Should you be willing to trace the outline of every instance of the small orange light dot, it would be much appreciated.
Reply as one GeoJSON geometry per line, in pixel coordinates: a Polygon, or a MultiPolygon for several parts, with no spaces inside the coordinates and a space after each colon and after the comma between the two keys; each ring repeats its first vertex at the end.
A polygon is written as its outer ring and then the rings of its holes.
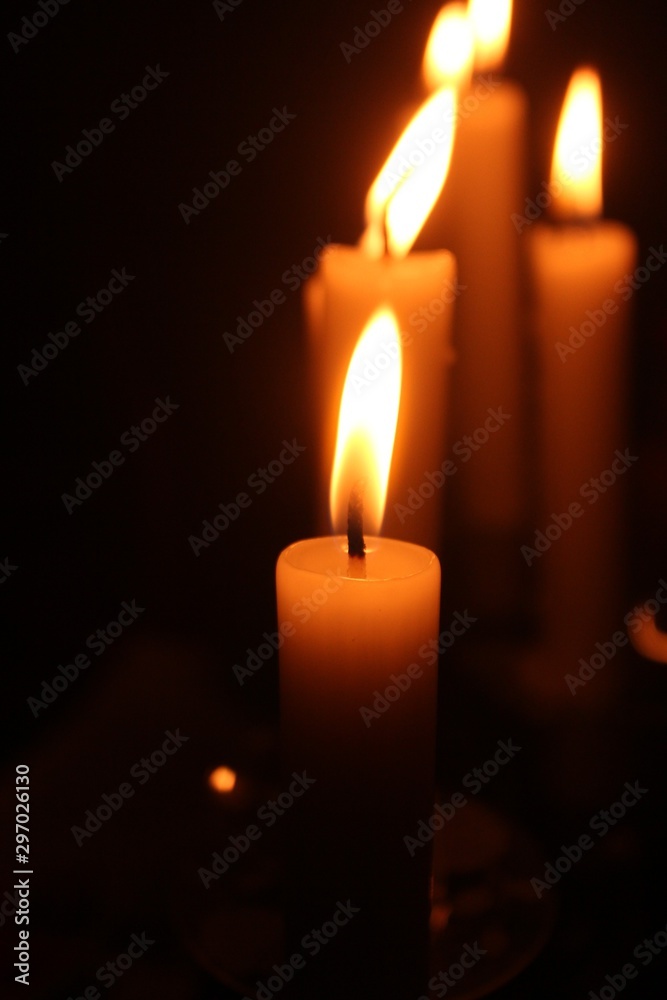
{"type": "Polygon", "coordinates": [[[235,786],[237,778],[236,772],[226,766],[222,766],[214,769],[209,776],[209,784],[215,791],[223,793],[231,792],[235,786]]]}

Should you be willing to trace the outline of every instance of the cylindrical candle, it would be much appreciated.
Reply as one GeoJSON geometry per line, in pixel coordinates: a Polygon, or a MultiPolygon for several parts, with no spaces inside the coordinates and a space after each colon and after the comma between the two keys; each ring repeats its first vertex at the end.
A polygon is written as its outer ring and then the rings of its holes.
{"type": "MultiPolygon", "coordinates": [[[[558,226],[536,225],[527,235],[534,293],[533,329],[540,387],[539,446],[542,507],[540,522],[522,549],[526,561],[541,578],[539,593],[542,628],[548,654],[547,663],[534,665],[533,682],[568,700],[578,689],[569,690],[564,680],[598,652],[596,643],[605,643],[622,628],[624,507],[625,477],[637,458],[631,454],[627,401],[629,354],[629,278],[636,263],[636,237],[620,223],[598,221],[602,200],[601,138],[602,120],[600,81],[594,71],[583,69],[572,76],[558,131],[552,175],[553,213],[567,220],[558,226]]],[[[579,699],[598,699],[611,690],[611,674],[608,683],[592,686],[579,699]]]]}
{"type": "Polygon", "coordinates": [[[286,772],[304,771],[316,781],[295,809],[288,853],[289,953],[302,952],[307,964],[294,976],[304,995],[328,998],[381,996],[389,1000],[416,997],[424,989],[428,947],[430,852],[427,847],[411,856],[403,840],[433,809],[436,712],[436,667],[424,665],[419,649],[438,634],[440,567],[436,555],[422,547],[395,540],[367,538],[364,579],[349,573],[346,538],[332,537],[301,541],[282,551],[277,564],[278,621],[291,623],[292,632],[280,652],[281,725],[286,772]],[[308,958],[303,936],[330,920],[338,904],[349,902],[356,912],[316,958],[308,958]]]}
{"type": "Polygon", "coordinates": [[[526,383],[519,234],[511,219],[523,206],[525,179],[525,142],[527,99],[519,86],[497,75],[509,42],[512,11],[511,0],[471,0],[467,5],[448,3],[435,22],[424,54],[423,75],[427,88],[455,81],[459,92],[455,141],[447,185],[424,231],[428,246],[448,245],[456,256],[460,291],[454,320],[455,376],[452,383],[449,427],[452,454],[464,457],[451,483],[449,501],[457,535],[449,539],[462,598],[472,600],[485,617],[515,612],[522,583],[516,548],[528,506],[526,438],[526,383]],[[473,65],[477,75],[470,81],[473,65]]]}
{"type": "Polygon", "coordinates": [[[469,93],[461,101],[451,170],[440,213],[443,239],[456,255],[462,292],[457,307],[455,330],[457,369],[452,389],[452,435],[456,441],[484,426],[490,408],[502,407],[511,419],[467,463],[455,485],[457,509],[465,524],[478,533],[516,535],[525,513],[525,446],[524,359],[521,316],[521,275],[519,235],[510,218],[523,205],[524,189],[525,125],[527,105],[524,93],[512,82],[489,79],[474,81],[469,93]]]}
{"type": "Polygon", "coordinates": [[[550,647],[565,654],[557,680],[565,697],[570,697],[561,677],[569,669],[576,674],[579,656],[588,659],[596,652],[595,643],[607,641],[622,626],[624,474],[632,467],[627,401],[629,354],[629,298],[618,290],[635,267],[636,241],[629,228],[614,222],[596,222],[588,226],[537,226],[528,234],[535,300],[533,326],[539,369],[540,392],[539,447],[542,499],[540,520],[533,536],[526,538],[525,559],[541,577],[539,604],[543,632],[550,647]],[[548,550],[537,551],[537,530],[547,534],[548,550]]]}
{"type": "MultiPolygon", "coordinates": [[[[398,260],[388,255],[375,261],[358,248],[333,245],[323,257],[318,274],[306,285],[305,302],[309,333],[321,456],[320,473],[320,510],[328,511],[328,491],[336,438],[338,406],[350,357],[361,330],[379,305],[388,304],[396,314],[401,334],[403,373],[400,409],[385,520],[386,534],[438,549],[441,535],[444,489],[432,483],[445,483],[441,467],[446,460],[446,426],[448,370],[452,361],[451,330],[456,289],[456,265],[452,254],[446,251],[417,252],[398,260]]],[[[383,349],[360,376],[359,393],[370,387],[396,359],[383,349]]]]}

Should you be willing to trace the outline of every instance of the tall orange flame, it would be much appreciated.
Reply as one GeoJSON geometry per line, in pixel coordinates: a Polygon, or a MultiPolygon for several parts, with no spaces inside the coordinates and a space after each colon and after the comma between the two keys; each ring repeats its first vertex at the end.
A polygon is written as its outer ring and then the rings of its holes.
{"type": "Polygon", "coordinates": [[[422,73],[426,87],[431,90],[448,85],[463,88],[469,81],[473,67],[474,45],[472,28],[466,5],[461,2],[453,2],[445,5],[438,14],[431,30],[424,54],[422,73]]]}
{"type": "Polygon", "coordinates": [[[378,258],[388,251],[392,256],[403,257],[409,252],[443,187],[451,159],[456,113],[456,96],[453,88],[441,88],[423,103],[398,140],[368,192],[366,203],[367,228],[361,240],[361,247],[371,257],[378,258]]]}
{"type": "Polygon", "coordinates": [[[567,91],[562,110],[553,154],[551,179],[554,196],[552,210],[555,215],[562,218],[585,220],[601,215],[602,209],[602,99],[599,75],[591,68],[581,68],[573,74],[567,91]]]}
{"type": "Polygon", "coordinates": [[[475,53],[475,68],[477,72],[486,72],[501,69],[509,43],[512,15],[512,0],[469,0],[469,14],[473,29],[475,53]]]}
{"type": "Polygon", "coordinates": [[[342,534],[346,532],[348,505],[352,491],[362,486],[364,514],[364,529],[370,534],[379,534],[383,518],[400,402],[402,371],[401,343],[396,317],[389,308],[382,307],[373,315],[359,338],[349,365],[341,401],[337,438],[330,490],[330,509],[334,532],[342,534]]]}

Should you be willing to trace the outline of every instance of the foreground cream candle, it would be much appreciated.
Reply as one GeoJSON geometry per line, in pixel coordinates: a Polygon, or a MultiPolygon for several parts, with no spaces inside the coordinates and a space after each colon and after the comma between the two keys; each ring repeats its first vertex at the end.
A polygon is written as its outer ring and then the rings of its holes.
{"type": "MultiPolygon", "coordinates": [[[[535,296],[533,328],[539,363],[540,394],[539,451],[543,499],[541,531],[550,545],[540,553],[538,533],[522,550],[525,558],[541,575],[541,615],[545,638],[558,663],[553,676],[563,697],[570,699],[562,674],[596,652],[595,642],[605,642],[622,623],[624,478],[635,461],[630,449],[627,395],[629,356],[629,282],[636,260],[636,238],[626,226],[598,219],[602,209],[602,106],[600,80],[594,71],[582,68],[573,75],[564,104],[554,152],[551,182],[553,225],[536,224],[527,234],[535,296]]],[[[550,674],[545,670],[541,675],[547,684],[550,674]]],[[[594,686],[601,696],[605,684],[594,686]]]]}
{"type": "Polygon", "coordinates": [[[281,728],[286,770],[306,771],[315,781],[299,808],[288,847],[289,949],[297,951],[305,933],[329,920],[339,901],[350,902],[355,916],[338,932],[336,944],[298,974],[302,994],[327,998],[380,996],[391,998],[418,996],[427,979],[430,861],[429,847],[411,856],[402,839],[433,811],[437,669],[423,665],[418,650],[438,633],[441,570],[435,554],[420,546],[375,536],[364,538],[364,530],[379,531],[398,417],[400,384],[400,340],[395,317],[384,309],[371,319],[350,361],[342,404],[331,491],[332,521],[339,530],[347,525],[347,534],[296,542],[281,553],[277,565],[278,620],[291,623],[294,630],[280,652],[281,728]],[[357,396],[353,385],[369,355],[381,343],[397,345],[397,359],[366,395],[357,396]]]}
{"type": "MultiPolygon", "coordinates": [[[[446,251],[414,253],[409,252],[444,183],[451,154],[455,113],[454,90],[441,88],[421,106],[397,142],[368,193],[366,201],[367,228],[358,247],[332,246],[323,258],[319,272],[305,286],[305,304],[309,333],[316,411],[321,444],[320,494],[323,499],[327,492],[336,437],[338,406],[350,357],[360,331],[381,303],[389,304],[397,317],[403,352],[402,404],[396,435],[396,457],[389,486],[386,524],[392,535],[438,548],[445,492],[426,478],[434,473],[438,483],[444,483],[443,464],[446,458],[447,372],[452,358],[450,340],[453,310],[457,294],[455,259],[446,251]],[[426,502],[419,492],[424,485],[430,492],[426,502]]],[[[359,374],[359,388],[369,389],[391,361],[385,345],[379,344],[377,354],[359,374]]]]}

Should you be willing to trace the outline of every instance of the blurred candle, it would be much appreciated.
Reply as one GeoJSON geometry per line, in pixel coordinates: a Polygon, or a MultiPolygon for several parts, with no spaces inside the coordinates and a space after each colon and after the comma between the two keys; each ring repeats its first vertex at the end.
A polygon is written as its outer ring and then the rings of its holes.
{"type": "MultiPolygon", "coordinates": [[[[433,472],[437,483],[445,483],[441,467],[446,457],[447,370],[452,359],[450,337],[456,282],[455,259],[446,251],[409,253],[445,181],[451,155],[455,114],[454,90],[443,87],[424,102],[400,137],[370,189],[366,201],[367,227],[358,247],[332,246],[322,259],[320,270],[305,286],[305,305],[309,331],[318,432],[321,445],[320,497],[326,498],[336,437],[337,407],[333,401],[340,399],[347,367],[357,336],[381,302],[389,304],[397,317],[403,350],[403,390],[395,446],[396,459],[389,487],[387,526],[392,535],[438,548],[441,527],[443,490],[426,479],[433,472]]],[[[391,360],[382,344],[357,382],[359,392],[367,391],[391,360]]]]}
{"type": "Polygon", "coordinates": [[[429,245],[444,242],[455,254],[462,293],[457,303],[455,321],[456,374],[452,386],[451,441],[458,442],[471,435],[475,444],[472,456],[461,468],[450,489],[454,518],[461,527],[467,563],[478,587],[497,580],[497,594],[489,594],[489,606],[505,600],[516,584],[515,544],[526,513],[526,444],[520,238],[511,216],[522,209],[525,193],[525,141],[527,106],[525,94],[517,85],[497,75],[503,63],[509,40],[512,12],[512,0],[471,0],[466,13],[459,4],[446,4],[434,25],[424,55],[423,76],[427,87],[455,82],[459,89],[457,127],[450,174],[439,207],[427,225],[429,245]],[[489,410],[500,407],[510,416],[498,433],[485,434],[489,410]],[[461,39],[452,52],[452,39],[461,39]],[[515,567],[507,565],[508,554],[515,567]]]}
{"type": "MultiPolygon", "coordinates": [[[[577,668],[580,656],[587,660],[596,652],[595,642],[605,642],[623,624],[624,516],[625,475],[633,463],[627,407],[629,355],[629,305],[625,277],[634,271],[637,245],[632,231],[617,222],[602,222],[602,103],[599,76],[588,68],[574,73],[565,100],[555,145],[550,189],[553,197],[551,214],[557,224],[535,224],[527,234],[535,296],[533,326],[539,365],[540,404],[539,449],[543,499],[540,528],[552,541],[547,551],[532,560],[534,571],[542,574],[541,613],[544,634],[561,667],[577,668]]],[[[570,698],[562,680],[563,668],[556,679],[570,698]]],[[[534,549],[536,535],[526,541],[534,549]]]]}
{"type": "Polygon", "coordinates": [[[281,729],[286,771],[305,772],[316,781],[297,808],[289,841],[290,952],[298,949],[304,934],[330,920],[338,901],[350,902],[358,911],[337,934],[336,944],[294,976],[298,995],[327,998],[380,996],[398,998],[420,995],[427,979],[430,860],[428,846],[411,857],[402,838],[433,810],[437,670],[420,665],[418,650],[438,633],[440,566],[435,554],[420,546],[379,537],[398,415],[401,374],[399,333],[394,315],[383,309],[371,319],[349,363],[342,401],[331,491],[331,511],[334,528],[340,533],[358,508],[349,502],[363,481],[363,526],[372,533],[359,555],[360,522],[348,528],[348,534],[299,542],[285,549],[277,563],[278,620],[291,622],[295,631],[280,650],[281,729]],[[360,397],[354,387],[370,354],[383,344],[395,344],[400,360],[360,397]]]}

